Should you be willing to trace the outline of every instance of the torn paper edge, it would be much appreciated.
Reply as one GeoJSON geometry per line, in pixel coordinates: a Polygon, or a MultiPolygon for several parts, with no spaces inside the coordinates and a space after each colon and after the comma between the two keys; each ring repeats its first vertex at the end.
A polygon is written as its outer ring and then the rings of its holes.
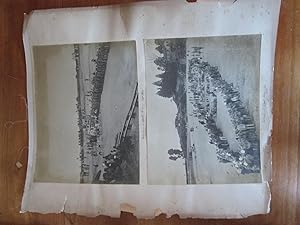
{"type": "MultiPolygon", "coordinates": [[[[32,67],[33,64],[28,62],[33,62],[32,57],[31,46],[34,44],[39,45],[43,45],[42,43],[56,44],[69,43],[61,40],[59,36],[52,40],[46,40],[51,37],[43,37],[44,39],[31,40],[34,38],[26,28],[30,22],[30,17],[43,17],[43,14],[47,18],[46,12],[38,11],[33,13],[25,18],[23,40],[24,38],[24,44],[26,59],[27,83],[29,126],[29,151],[27,175],[23,198],[21,212],[32,211],[47,213],[48,212],[59,212],[59,210],[63,205],[65,212],[77,213],[83,215],[95,216],[100,214],[104,214],[114,216],[119,216],[115,213],[119,211],[120,204],[129,202],[131,201],[121,201],[118,205],[118,210],[113,207],[110,209],[104,209],[98,204],[94,205],[88,202],[86,203],[90,212],[85,211],[73,202],[66,207],[64,202],[64,198],[59,197],[61,192],[63,192],[68,188],[74,187],[76,192],[81,189],[85,189],[84,193],[88,194],[87,190],[99,193],[103,192],[107,193],[107,188],[92,185],[84,186],[86,185],[63,184],[62,186],[58,184],[37,183],[33,183],[32,178],[34,169],[35,147],[34,126],[35,128],[34,105],[34,85],[32,77],[33,72],[32,67]],[[44,198],[39,194],[40,190],[44,190],[52,187],[53,192],[58,191],[56,198],[52,200],[55,201],[62,200],[62,206],[56,209],[55,203],[51,207],[51,203],[37,207],[36,202],[38,196],[44,198]],[[96,211],[93,207],[99,208],[96,211]]],[[[160,203],[158,202],[154,207],[151,205],[146,213],[140,210],[141,203],[135,204],[129,204],[137,208],[136,213],[137,217],[153,217],[154,213],[158,208],[163,212],[169,215],[177,213],[181,216],[186,217],[202,217],[221,218],[225,217],[232,218],[236,218],[253,215],[259,213],[269,213],[271,196],[270,198],[269,184],[265,182],[261,184],[264,190],[267,201],[266,207],[259,212],[255,212],[243,214],[231,212],[230,213],[223,209],[223,214],[215,214],[221,211],[203,213],[206,209],[203,210],[195,214],[191,213],[184,213],[184,209],[178,205],[178,201],[175,202],[175,209],[169,205],[167,208],[159,207],[160,203]]],[[[269,140],[271,136],[272,124],[272,113],[273,69],[271,74],[264,74],[261,70],[261,76],[266,76],[263,78],[268,80],[265,83],[269,82],[270,87],[263,86],[261,82],[260,91],[261,99],[260,106],[260,110],[262,110],[262,106],[268,106],[263,115],[266,115],[260,118],[261,124],[265,124],[264,128],[261,128],[266,132],[261,135],[261,146],[265,146],[264,150],[268,148],[270,149],[269,140]],[[266,88],[266,92],[262,91],[266,88]]],[[[271,13],[274,19],[269,19],[269,30],[263,31],[268,33],[269,40],[264,38],[265,33],[262,33],[263,37],[262,42],[271,42],[273,47],[262,43],[262,53],[267,50],[269,56],[268,60],[274,60],[275,44],[277,29],[280,1],[275,2],[271,1],[274,5],[271,13]],[[264,45],[267,49],[263,49],[264,45]]],[[[119,10],[118,6],[107,6],[109,7],[93,8],[68,9],[58,10],[47,10],[47,12],[53,15],[58,15],[62,18],[64,13],[69,12],[69,17],[73,13],[82,15],[86,12],[96,13],[106,9],[114,11],[119,10]]],[[[134,187],[131,189],[140,191],[140,188],[144,188],[148,192],[155,191],[157,188],[162,189],[168,189],[167,192],[161,191],[169,196],[173,188],[178,189],[175,193],[183,187],[165,186],[148,186],[140,185],[140,187],[134,187]]],[[[133,7],[142,12],[145,10],[142,6],[146,6],[150,7],[155,6],[166,6],[166,2],[162,3],[158,3],[137,3],[126,7],[133,7]]],[[[84,39],[79,37],[76,42],[98,42],[109,37],[103,37],[99,38],[99,34],[96,34],[96,37],[89,37],[84,39]]],[[[264,170],[263,175],[264,180],[267,181],[270,179],[271,163],[269,166],[261,168],[264,170]]],[[[197,185],[196,187],[188,186],[187,189],[190,189],[185,193],[190,193],[190,191],[205,192],[202,188],[207,185],[197,185]]],[[[148,37],[144,36],[138,31],[134,30],[133,32],[137,32],[135,37],[137,40],[141,38],[152,38],[161,37],[161,36],[153,34],[148,37]]],[[[119,35],[117,35],[110,39],[118,40],[123,39],[128,39],[130,35],[126,29],[125,33],[123,28],[123,34],[118,34],[124,38],[115,38],[119,35]]],[[[119,186],[117,187],[111,187],[109,194],[122,192],[122,188],[126,189],[125,186],[119,186]]],[[[271,153],[267,155],[263,150],[262,159],[262,163],[266,161],[266,157],[271,157],[271,153]]],[[[253,4],[258,4],[262,2],[266,5],[271,0],[266,0],[264,1],[253,1],[253,4]]],[[[254,184],[247,184],[245,185],[228,185],[228,187],[244,186],[244,187],[256,185],[254,184]]],[[[233,7],[237,7],[241,4],[248,4],[240,1],[235,3],[233,7]]],[[[187,37],[189,32],[184,34],[176,35],[176,37],[187,37]]],[[[177,1],[174,5],[178,6],[181,4],[186,6],[186,4],[180,3],[177,1]]],[[[133,29],[136,25],[141,26],[139,22],[132,24],[133,29]]],[[[208,188],[214,188],[219,187],[219,185],[213,185],[208,188]]],[[[207,211],[212,210],[207,205],[207,211]]],[[[222,9],[222,4],[217,6],[222,9]]],[[[31,30],[35,26],[31,24],[31,30]]],[[[175,34],[171,32],[169,37],[175,34]]],[[[72,198],[78,198],[71,194],[72,198]]],[[[195,9],[192,7],[190,13],[195,9]]],[[[138,197],[145,197],[143,194],[138,197]]],[[[197,201],[202,199],[194,198],[197,201]]],[[[263,60],[261,60],[261,64],[264,64],[263,60]]],[[[204,36],[206,31],[201,35],[204,36]]],[[[226,32],[222,34],[226,36],[226,32]]],[[[195,3],[192,4],[195,8],[195,3]]],[[[52,30],[54,26],[52,23],[52,30]]],[[[137,11],[133,12],[138,14],[137,11]]],[[[71,197],[66,198],[71,199],[71,197]]]]}

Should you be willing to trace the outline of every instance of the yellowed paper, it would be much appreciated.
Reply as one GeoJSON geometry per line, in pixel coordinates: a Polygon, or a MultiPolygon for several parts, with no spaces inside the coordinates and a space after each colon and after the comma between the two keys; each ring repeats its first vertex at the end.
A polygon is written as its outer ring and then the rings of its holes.
{"type": "Polygon", "coordinates": [[[226,1],[199,1],[193,4],[178,0],[138,3],[128,5],[87,8],[35,11],[25,17],[23,38],[26,58],[29,126],[29,152],[27,174],[21,212],[59,213],[64,212],[89,216],[106,215],[118,217],[121,210],[131,212],[139,218],[152,218],[159,213],[178,214],[182,217],[221,218],[238,218],[270,212],[271,195],[268,183],[271,171],[271,153],[269,143],[272,127],[272,97],[274,57],[280,0],[226,1]],[[163,89],[158,74],[166,72],[170,65],[182,65],[169,74],[183,74],[186,91],[182,92],[189,103],[176,104],[180,82],[170,84],[173,89],[163,89]],[[227,124],[238,106],[228,105],[238,101],[243,103],[244,116],[249,122],[247,127],[234,121],[227,124]],[[237,125],[241,131],[251,130],[255,138],[249,143],[233,135],[237,125]],[[205,115],[215,115],[211,123],[210,117],[201,117],[201,102],[197,105],[201,93],[208,99],[205,115]],[[203,82],[193,80],[204,72],[214,80],[206,81],[205,92],[198,92],[203,82]],[[217,84],[225,85],[231,93],[239,92],[238,96],[232,96],[229,101],[217,84]],[[187,122],[176,117],[186,107],[187,122]],[[158,65],[156,58],[165,58],[163,66],[158,65]],[[181,124],[187,134],[181,136],[179,130],[181,124]],[[193,90],[192,84],[200,87],[193,90]],[[216,132],[215,126],[223,133],[216,132]],[[164,50],[156,50],[161,45],[164,50]],[[212,134],[217,134],[218,140],[212,134]]]}

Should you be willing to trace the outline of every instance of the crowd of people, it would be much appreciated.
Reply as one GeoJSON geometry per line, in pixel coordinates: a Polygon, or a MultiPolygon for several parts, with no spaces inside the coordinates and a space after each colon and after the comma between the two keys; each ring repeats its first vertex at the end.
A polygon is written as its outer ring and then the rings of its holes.
{"type": "Polygon", "coordinates": [[[233,84],[230,84],[223,79],[217,68],[212,66],[198,58],[192,58],[189,62],[189,72],[188,76],[189,88],[193,95],[189,99],[194,108],[193,115],[199,118],[199,122],[204,125],[208,132],[210,138],[209,142],[215,145],[217,150],[217,154],[220,161],[225,162],[230,162],[243,173],[259,172],[260,168],[259,138],[256,133],[256,128],[252,118],[246,108],[241,101],[239,92],[234,88],[233,84]],[[223,97],[218,101],[223,101],[229,113],[234,130],[237,143],[239,144],[239,151],[231,149],[228,141],[224,136],[223,131],[216,125],[217,111],[217,92],[223,97]]]}
{"type": "Polygon", "coordinates": [[[102,154],[101,149],[101,144],[99,141],[102,134],[102,124],[99,118],[100,112],[101,96],[103,91],[106,68],[110,47],[110,43],[102,43],[97,46],[96,58],[91,60],[92,63],[95,63],[95,72],[92,73],[92,78],[87,78],[82,76],[80,65],[80,49],[79,45],[75,44],[74,47],[74,51],[73,55],[75,60],[76,66],[76,75],[78,87],[77,108],[78,114],[79,138],[79,142],[81,149],[80,153],[81,167],[81,182],[84,182],[84,177],[90,177],[91,166],[97,167],[97,164],[93,165],[89,165],[86,161],[91,161],[90,159],[94,157],[98,157],[102,154]],[[90,86],[88,90],[85,90],[85,93],[81,93],[83,82],[88,82],[90,86]],[[87,113],[85,102],[87,102],[90,104],[90,108],[87,113]]]}

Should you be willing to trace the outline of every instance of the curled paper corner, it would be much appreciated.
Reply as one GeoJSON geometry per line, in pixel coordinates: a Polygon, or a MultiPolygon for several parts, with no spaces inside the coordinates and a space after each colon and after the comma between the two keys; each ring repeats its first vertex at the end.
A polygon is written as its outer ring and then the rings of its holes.
{"type": "Polygon", "coordinates": [[[120,204],[120,211],[126,212],[130,213],[135,214],[136,210],[136,207],[131,205],[127,203],[124,203],[120,204]]]}

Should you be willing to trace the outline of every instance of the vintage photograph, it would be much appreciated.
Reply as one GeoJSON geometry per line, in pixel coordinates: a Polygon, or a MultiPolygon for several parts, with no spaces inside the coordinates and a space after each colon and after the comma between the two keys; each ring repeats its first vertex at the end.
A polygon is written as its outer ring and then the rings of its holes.
{"type": "Polygon", "coordinates": [[[119,43],[103,43],[92,45],[74,45],[74,56],[76,63],[76,73],[78,92],[77,102],[78,116],[79,135],[81,167],[81,183],[113,183],[126,184],[128,183],[139,184],[139,154],[138,103],[138,90],[135,42],[121,42],[119,43]]]}
{"type": "Polygon", "coordinates": [[[261,35],[245,35],[241,36],[228,36],[145,40],[147,107],[148,174],[148,184],[215,184],[238,183],[256,183],[261,182],[260,164],[259,119],[260,50],[261,40],[261,35]]]}
{"type": "Polygon", "coordinates": [[[37,101],[37,117],[39,121],[37,129],[41,133],[37,145],[37,172],[35,176],[37,181],[65,182],[111,184],[139,184],[139,130],[138,85],[136,54],[136,46],[134,40],[125,42],[115,42],[53,46],[43,46],[35,47],[35,58],[38,69],[36,74],[38,86],[37,101]],[[59,121],[54,129],[51,129],[51,115],[56,111],[52,118],[59,121]],[[40,87],[47,86],[47,91],[40,87]],[[69,123],[64,126],[66,119],[69,123]],[[58,87],[65,86],[64,90],[58,87]],[[48,139],[46,143],[42,141],[48,139]]]}

